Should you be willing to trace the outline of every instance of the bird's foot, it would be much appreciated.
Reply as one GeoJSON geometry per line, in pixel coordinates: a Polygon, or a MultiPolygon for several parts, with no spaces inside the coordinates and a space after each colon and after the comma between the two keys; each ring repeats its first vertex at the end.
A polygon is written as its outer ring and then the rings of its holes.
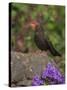
{"type": "Polygon", "coordinates": [[[49,52],[45,51],[38,50],[34,53],[46,56],[49,54],[47,53],[49,52]]]}
{"type": "Polygon", "coordinates": [[[42,51],[41,50],[37,50],[36,53],[36,54],[40,54],[42,51]]]}
{"type": "Polygon", "coordinates": [[[42,53],[40,54],[47,56],[48,55],[47,51],[41,51],[42,53]]]}

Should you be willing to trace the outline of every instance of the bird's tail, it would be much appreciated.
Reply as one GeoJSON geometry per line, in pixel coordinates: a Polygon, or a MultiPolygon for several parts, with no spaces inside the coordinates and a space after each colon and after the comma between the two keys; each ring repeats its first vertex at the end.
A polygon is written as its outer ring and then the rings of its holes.
{"type": "Polygon", "coordinates": [[[51,53],[55,56],[61,56],[61,54],[54,48],[50,48],[51,53]]]}
{"type": "Polygon", "coordinates": [[[61,56],[61,55],[53,46],[51,42],[48,44],[50,44],[49,47],[49,49],[53,56],[61,56]]]}

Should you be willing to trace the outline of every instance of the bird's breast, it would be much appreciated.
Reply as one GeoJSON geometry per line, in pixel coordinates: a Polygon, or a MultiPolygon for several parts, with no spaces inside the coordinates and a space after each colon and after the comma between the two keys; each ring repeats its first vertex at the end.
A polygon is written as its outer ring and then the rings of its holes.
{"type": "Polygon", "coordinates": [[[45,40],[43,35],[36,33],[34,37],[35,42],[37,47],[42,50],[47,50],[47,47],[46,40],[45,40]]]}

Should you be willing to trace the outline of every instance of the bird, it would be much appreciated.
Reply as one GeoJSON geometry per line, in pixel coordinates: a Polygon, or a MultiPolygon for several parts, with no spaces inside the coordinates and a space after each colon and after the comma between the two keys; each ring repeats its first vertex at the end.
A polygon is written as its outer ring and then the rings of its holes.
{"type": "Polygon", "coordinates": [[[41,23],[39,23],[35,20],[34,20],[30,22],[30,25],[34,31],[34,42],[35,42],[37,47],[42,51],[48,51],[54,56],[61,56],[61,55],[54,47],[52,43],[44,33],[43,27],[39,24],[41,23]]]}

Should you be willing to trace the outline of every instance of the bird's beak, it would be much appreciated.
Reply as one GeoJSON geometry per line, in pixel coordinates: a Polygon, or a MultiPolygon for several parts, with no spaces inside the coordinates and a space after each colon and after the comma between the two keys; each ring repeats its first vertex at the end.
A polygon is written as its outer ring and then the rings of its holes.
{"type": "Polygon", "coordinates": [[[31,26],[34,31],[35,29],[38,24],[36,21],[32,21],[30,24],[30,28],[31,26]]]}
{"type": "Polygon", "coordinates": [[[36,27],[36,25],[35,24],[31,23],[30,26],[31,26],[34,31],[36,27]]]}

